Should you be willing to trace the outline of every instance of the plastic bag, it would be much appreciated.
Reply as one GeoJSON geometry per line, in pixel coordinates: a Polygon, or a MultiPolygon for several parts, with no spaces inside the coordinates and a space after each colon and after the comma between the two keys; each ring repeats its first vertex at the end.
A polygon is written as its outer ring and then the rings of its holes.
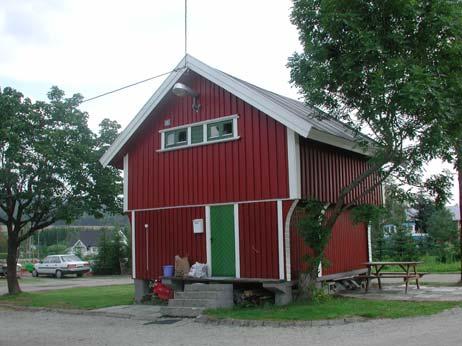
{"type": "Polygon", "coordinates": [[[204,278],[208,276],[208,269],[207,264],[196,262],[196,263],[192,265],[190,270],[188,276],[196,278],[204,278]]]}

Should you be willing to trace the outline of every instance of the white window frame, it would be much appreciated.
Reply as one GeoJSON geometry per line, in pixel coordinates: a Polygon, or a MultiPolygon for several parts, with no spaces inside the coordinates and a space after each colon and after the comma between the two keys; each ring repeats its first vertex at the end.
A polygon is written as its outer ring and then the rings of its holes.
{"type": "Polygon", "coordinates": [[[239,117],[238,113],[231,115],[190,124],[159,130],[161,137],[161,148],[157,152],[171,151],[185,148],[205,145],[230,141],[236,140],[240,138],[238,134],[238,125],[237,121],[239,117]],[[208,124],[222,122],[228,120],[233,120],[233,132],[232,136],[226,137],[221,139],[208,140],[207,135],[207,128],[208,124]],[[179,130],[182,129],[187,129],[187,139],[185,144],[168,147],[166,145],[166,138],[165,133],[172,131],[179,130]],[[191,143],[191,127],[203,125],[203,141],[199,143],[191,143]]]}

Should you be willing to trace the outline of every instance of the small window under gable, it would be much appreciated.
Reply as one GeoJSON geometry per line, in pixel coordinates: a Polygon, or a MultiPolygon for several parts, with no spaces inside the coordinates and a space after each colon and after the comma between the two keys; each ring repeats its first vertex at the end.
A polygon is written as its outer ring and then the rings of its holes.
{"type": "Polygon", "coordinates": [[[216,140],[225,138],[229,137],[233,135],[233,120],[229,120],[225,121],[208,124],[208,140],[216,140]]]}
{"type": "Polygon", "coordinates": [[[239,139],[237,131],[237,121],[239,117],[238,114],[190,124],[170,129],[160,130],[161,138],[161,147],[159,151],[163,151],[183,148],[186,147],[210,144],[219,142],[239,139]]]}
{"type": "Polygon", "coordinates": [[[177,129],[179,130],[170,131],[165,133],[165,147],[181,146],[182,145],[187,144],[187,129],[177,129]]]}

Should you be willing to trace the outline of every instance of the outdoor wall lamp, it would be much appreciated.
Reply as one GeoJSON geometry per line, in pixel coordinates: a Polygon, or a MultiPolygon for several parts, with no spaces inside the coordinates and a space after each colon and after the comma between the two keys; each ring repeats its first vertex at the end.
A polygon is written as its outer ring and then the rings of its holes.
{"type": "Polygon", "coordinates": [[[192,109],[196,112],[198,112],[200,108],[200,105],[198,101],[199,95],[200,94],[191,88],[183,84],[178,82],[173,86],[172,91],[176,96],[182,97],[187,96],[191,96],[193,99],[192,109]]]}

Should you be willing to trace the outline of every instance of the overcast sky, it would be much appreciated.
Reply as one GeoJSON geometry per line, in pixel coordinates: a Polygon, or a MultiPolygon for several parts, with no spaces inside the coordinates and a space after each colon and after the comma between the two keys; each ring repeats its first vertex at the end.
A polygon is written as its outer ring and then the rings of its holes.
{"type": "MultiPolygon", "coordinates": [[[[12,86],[33,99],[46,99],[46,94],[52,85],[57,85],[69,95],[77,92],[88,98],[109,90],[171,70],[182,59],[184,52],[184,0],[133,0],[129,1],[107,0],[0,0],[0,87],[12,86]]],[[[289,85],[289,71],[285,66],[290,55],[300,48],[297,31],[289,20],[291,0],[188,0],[188,53],[210,65],[255,84],[290,97],[297,98],[297,92],[289,85]]],[[[162,78],[83,104],[81,108],[89,112],[91,126],[94,130],[103,118],[108,117],[126,126],[160,84],[162,78]]],[[[428,170],[435,173],[441,164],[434,164],[428,170]]]]}

